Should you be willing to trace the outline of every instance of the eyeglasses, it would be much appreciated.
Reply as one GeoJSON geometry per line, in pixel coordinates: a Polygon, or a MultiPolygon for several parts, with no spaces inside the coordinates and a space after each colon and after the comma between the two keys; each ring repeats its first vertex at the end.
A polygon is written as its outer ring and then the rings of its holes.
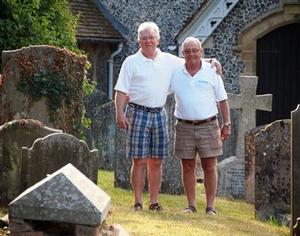
{"type": "Polygon", "coordinates": [[[186,54],[192,54],[190,53],[196,54],[200,52],[200,49],[194,48],[192,49],[185,49],[183,52],[186,54]]]}
{"type": "Polygon", "coordinates": [[[156,37],[152,35],[148,36],[144,36],[140,38],[142,41],[152,40],[156,39],[156,37]]]}

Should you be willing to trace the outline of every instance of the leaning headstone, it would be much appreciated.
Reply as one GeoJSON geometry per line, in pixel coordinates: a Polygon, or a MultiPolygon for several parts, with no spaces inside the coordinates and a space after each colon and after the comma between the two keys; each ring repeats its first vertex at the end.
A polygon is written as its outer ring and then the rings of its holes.
{"type": "Polygon", "coordinates": [[[288,214],[290,214],[290,163],[290,120],[278,120],[266,126],[265,129],[261,130],[255,138],[255,149],[256,153],[255,158],[255,212],[256,218],[264,220],[272,218],[279,220],[282,224],[287,224],[289,218],[288,214]]]}
{"type": "Polygon", "coordinates": [[[245,200],[249,203],[255,204],[255,153],[256,155],[255,146],[255,139],[256,135],[265,127],[264,125],[255,128],[246,132],[245,137],[245,200]]]}
{"type": "Polygon", "coordinates": [[[234,156],[227,158],[217,164],[218,172],[218,196],[222,196],[230,198],[244,198],[244,179],[245,175],[244,168],[244,161],[241,159],[234,156]]]}
{"type": "Polygon", "coordinates": [[[22,164],[21,181],[23,189],[24,190],[44,178],[49,174],[54,172],[69,163],[73,164],[77,168],[90,179],[95,183],[97,183],[99,161],[97,149],[90,151],[86,143],[69,134],[61,133],[63,134],[51,134],[43,138],[36,139],[31,148],[23,147],[22,150],[22,164]]]}
{"type": "MultiPolygon", "coordinates": [[[[167,100],[166,108],[168,113],[169,137],[169,154],[167,158],[163,162],[163,166],[161,188],[162,193],[176,194],[180,194],[184,192],[181,179],[180,160],[174,157],[173,153],[174,135],[174,131],[175,119],[173,114],[175,105],[173,96],[169,96],[167,100]]],[[[116,133],[116,146],[115,151],[116,155],[115,176],[115,186],[130,189],[130,181],[131,159],[126,157],[125,143],[126,135],[125,131],[118,129],[116,133]]]]}
{"type": "Polygon", "coordinates": [[[26,190],[12,202],[9,205],[9,220],[11,235],[29,232],[38,232],[47,233],[47,235],[57,235],[53,233],[59,233],[59,235],[98,235],[102,223],[105,219],[108,213],[110,207],[111,199],[108,195],[72,165],[68,164],[26,190]]]}
{"type": "Polygon", "coordinates": [[[272,94],[256,95],[256,90],[258,79],[256,76],[240,76],[240,94],[228,94],[229,100],[229,104],[231,109],[240,109],[240,114],[238,120],[239,127],[238,128],[237,143],[236,148],[236,152],[235,156],[239,158],[244,158],[244,137],[246,132],[256,127],[256,109],[260,110],[271,111],[272,109],[272,94]]]}
{"type": "Polygon", "coordinates": [[[295,235],[299,236],[300,234],[300,170],[300,115],[300,105],[298,105],[296,109],[296,110],[291,113],[291,208],[292,222],[291,226],[292,234],[290,235],[295,235]],[[297,219],[298,217],[298,225],[296,228],[297,219]]]}
{"type": "Polygon", "coordinates": [[[21,177],[22,157],[21,156],[23,146],[32,146],[33,142],[38,138],[40,138],[52,133],[61,133],[62,131],[50,128],[45,126],[40,122],[36,120],[25,119],[21,120],[16,120],[3,124],[0,128],[0,206],[6,207],[8,203],[18,196],[22,191],[22,189],[20,185],[21,177]]]}
{"type": "Polygon", "coordinates": [[[3,84],[1,88],[0,113],[0,125],[13,119],[28,118],[39,120],[48,126],[60,129],[67,133],[71,133],[79,138],[83,108],[83,92],[82,87],[85,74],[86,57],[77,55],[68,50],[45,45],[43,46],[34,46],[26,47],[16,50],[2,52],[3,84]]]}

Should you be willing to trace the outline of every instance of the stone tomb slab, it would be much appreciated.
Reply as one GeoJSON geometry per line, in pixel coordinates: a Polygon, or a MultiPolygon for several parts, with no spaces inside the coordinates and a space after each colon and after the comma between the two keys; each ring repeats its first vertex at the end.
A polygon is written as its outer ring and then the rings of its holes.
{"type": "MultiPolygon", "coordinates": [[[[97,226],[101,224],[107,216],[111,203],[111,199],[108,195],[77,169],[72,164],[68,164],[26,190],[12,202],[9,205],[9,214],[10,222],[18,221],[20,220],[42,222],[54,222],[90,226],[97,226]]],[[[14,228],[10,228],[13,234],[14,228]]],[[[33,225],[32,228],[36,227],[33,223],[33,225]]]]}

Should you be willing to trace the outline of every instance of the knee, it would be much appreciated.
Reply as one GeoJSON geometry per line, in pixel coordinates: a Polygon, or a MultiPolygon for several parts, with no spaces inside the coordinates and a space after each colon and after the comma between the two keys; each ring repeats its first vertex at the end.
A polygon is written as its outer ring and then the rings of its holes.
{"type": "Polygon", "coordinates": [[[150,159],[149,158],[148,163],[149,168],[153,169],[151,168],[157,169],[161,168],[162,164],[162,161],[159,159],[150,159]]]}
{"type": "Polygon", "coordinates": [[[204,165],[206,166],[202,166],[204,172],[207,173],[216,173],[217,169],[217,166],[215,165],[204,165]]]}
{"type": "Polygon", "coordinates": [[[183,160],[182,162],[182,166],[183,172],[190,172],[188,173],[194,172],[196,171],[196,167],[195,162],[191,161],[187,161],[183,160]]]}
{"type": "Polygon", "coordinates": [[[147,160],[145,159],[134,159],[133,162],[133,166],[139,168],[141,168],[146,167],[147,163],[147,160]]]}

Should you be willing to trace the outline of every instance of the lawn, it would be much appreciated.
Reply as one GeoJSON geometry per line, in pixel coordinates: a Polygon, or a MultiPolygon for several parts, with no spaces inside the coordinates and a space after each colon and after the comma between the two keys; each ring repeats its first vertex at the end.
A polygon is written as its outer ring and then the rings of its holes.
{"type": "Polygon", "coordinates": [[[205,207],[205,198],[203,188],[203,184],[198,184],[197,191],[197,206],[198,212],[195,214],[189,214],[182,212],[186,205],[186,200],[185,196],[178,196],[163,194],[160,195],[160,202],[163,206],[165,210],[162,212],[150,212],[147,208],[149,195],[145,193],[144,206],[144,210],[140,212],[135,212],[130,208],[133,204],[133,197],[132,192],[126,190],[113,187],[113,172],[100,170],[98,184],[103,190],[111,196],[112,200],[112,204],[111,213],[107,220],[109,224],[120,224],[133,236],[148,236],[152,235],[159,236],[175,235],[184,236],[202,236],[211,235],[216,236],[220,235],[225,236],[285,236],[289,235],[289,228],[284,226],[279,226],[271,222],[260,222],[254,218],[254,206],[239,200],[231,200],[223,198],[217,198],[216,203],[216,207],[218,211],[218,216],[214,217],[207,217],[204,211],[205,207]]]}
{"type": "MultiPolygon", "coordinates": [[[[112,200],[111,214],[109,215],[107,220],[108,224],[121,224],[131,236],[171,236],[175,235],[182,236],[251,236],[289,236],[289,231],[288,227],[278,225],[272,221],[266,222],[257,221],[254,217],[254,206],[239,200],[231,200],[223,198],[217,198],[216,203],[216,208],[218,212],[218,216],[214,217],[207,217],[205,213],[205,198],[203,188],[203,184],[198,184],[197,189],[197,206],[198,212],[195,214],[189,214],[182,212],[186,205],[186,199],[184,195],[180,196],[163,194],[160,195],[160,202],[163,206],[165,210],[161,212],[150,212],[147,208],[149,195],[145,193],[144,206],[144,210],[140,212],[134,212],[131,207],[133,204],[133,196],[131,191],[113,187],[113,172],[100,170],[99,173],[98,185],[107,193],[111,196],[112,200]]],[[[0,216],[6,214],[6,209],[0,209],[0,216]]]]}

